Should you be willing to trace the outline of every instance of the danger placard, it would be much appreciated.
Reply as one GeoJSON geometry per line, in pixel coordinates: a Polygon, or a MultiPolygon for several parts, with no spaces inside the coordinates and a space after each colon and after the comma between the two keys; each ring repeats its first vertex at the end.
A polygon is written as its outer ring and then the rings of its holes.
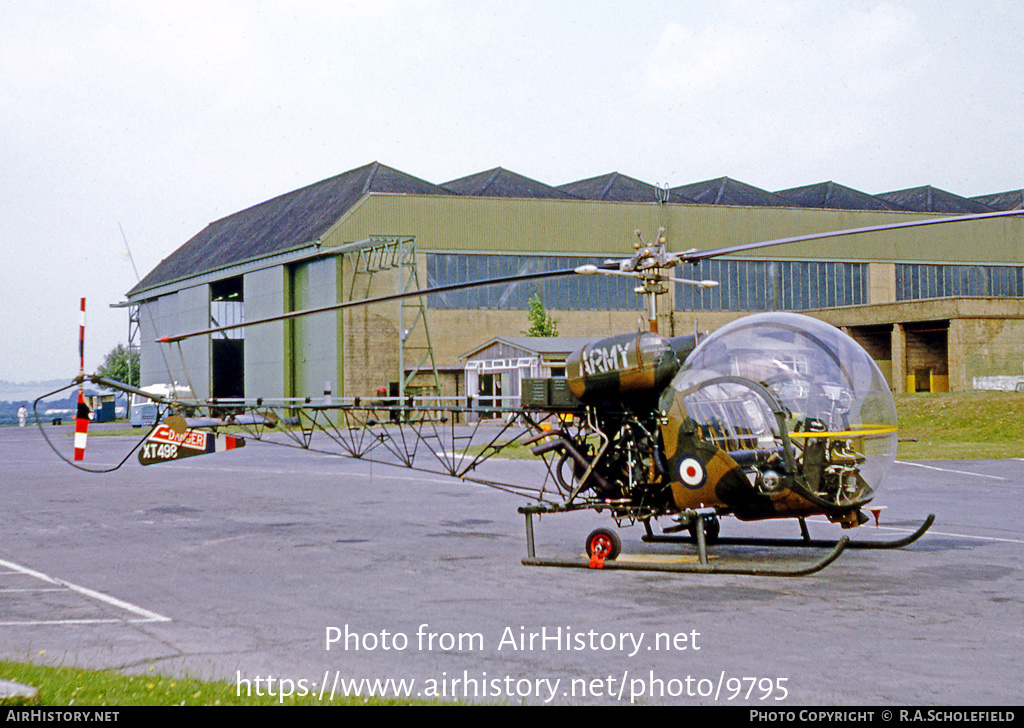
{"type": "Polygon", "coordinates": [[[188,429],[178,432],[166,425],[159,425],[146,439],[139,451],[139,460],[142,465],[147,465],[240,448],[246,443],[244,439],[231,436],[217,435],[200,430],[188,429]]]}

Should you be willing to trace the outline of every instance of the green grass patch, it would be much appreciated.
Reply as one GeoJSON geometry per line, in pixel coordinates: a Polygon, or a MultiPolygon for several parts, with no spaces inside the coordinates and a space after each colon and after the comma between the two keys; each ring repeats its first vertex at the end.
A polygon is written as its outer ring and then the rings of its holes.
{"type": "MultiPolygon", "coordinates": [[[[235,706],[286,705],[408,705],[412,701],[371,698],[340,698],[330,702],[317,700],[315,694],[281,700],[276,694],[278,690],[275,682],[274,696],[267,695],[267,683],[261,682],[262,696],[256,696],[254,688],[250,696],[243,688],[241,697],[234,682],[161,676],[150,671],[141,675],[126,675],[112,671],[89,670],[70,667],[55,667],[16,662],[0,661],[0,678],[31,686],[39,690],[38,700],[29,704],[23,699],[0,700],[0,705],[87,706],[132,706],[213,705],[235,706]]],[[[437,704],[424,701],[415,701],[415,705],[437,704]]]]}
{"type": "Polygon", "coordinates": [[[900,459],[908,460],[963,459],[992,459],[1024,457],[1024,394],[1013,392],[968,392],[963,393],[906,394],[896,396],[900,438],[915,438],[918,442],[900,442],[898,451],[900,459]]]}

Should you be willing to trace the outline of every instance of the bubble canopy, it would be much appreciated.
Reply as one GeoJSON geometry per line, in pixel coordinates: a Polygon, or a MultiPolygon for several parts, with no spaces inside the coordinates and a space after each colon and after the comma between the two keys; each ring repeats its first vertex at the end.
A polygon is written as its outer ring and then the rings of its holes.
{"type": "Polygon", "coordinates": [[[866,351],[845,333],[817,319],[793,313],[773,312],[748,316],[728,324],[704,339],[686,360],[673,382],[676,400],[692,419],[711,433],[722,450],[784,446],[787,436],[812,491],[834,505],[865,503],[880,486],[896,457],[896,408],[888,383],[866,351]],[[787,432],[782,434],[772,397],[783,408],[787,432]]]}

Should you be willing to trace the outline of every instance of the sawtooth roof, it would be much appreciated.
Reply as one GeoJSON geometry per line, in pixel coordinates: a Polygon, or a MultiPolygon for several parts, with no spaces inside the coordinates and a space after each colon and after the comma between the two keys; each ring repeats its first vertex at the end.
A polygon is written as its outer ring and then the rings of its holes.
{"type": "Polygon", "coordinates": [[[1006,211],[1024,208],[1024,189],[987,195],[977,196],[970,199],[1000,211],[1006,211]]]}
{"type": "Polygon", "coordinates": [[[372,192],[416,194],[450,195],[449,190],[375,162],[275,198],[228,216],[210,224],[161,262],[129,292],[129,296],[161,284],[257,258],[312,244],[361,198],[372,192]]]}
{"type": "Polygon", "coordinates": [[[727,177],[674,187],[671,191],[690,198],[700,204],[731,205],[769,207],[792,207],[794,203],[779,195],[727,177]]]}
{"type": "Polygon", "coordinates": [[[962,213],[977,213],[992,212],[993,208],[978,201],[967,198],[930,186],[924,186],[880,194],[876,197],[895,203],[906,209],[919,212],[962,213]]]}
{"type": "Polygon", "coordinates": [[[830,181],[811,185],[778,191],[775,193],[803,207],[830,209],[902,211],[906,209],[893,202],[830,181]]]}
{"type": "Polygon", "coordinates": [[[580,198],[589,200],[629,202],[661,202],[667,193],[667,202],[680,203],[694,203],[694,200],[677,192],[661,189],[656,186],[616,172],[611,173],[558,186],[558,189],[580,198]]]}
{"type": "Polygon", "coordinates": [[[556,188],[499,167],[481,172],[444,183],[443,187],[456,194],[467,196],[514,198],[543,199],[572,199],[573,196],[556,188]]]}
{"type": "MultiPolygon", "coordinates": [[[[438,185],[375,162],[280,196],[215,221],[198,233],[156,266],[126,295],[133,297],[158,286],[263,257],[313,245],[363,197],[370,193],[614,201],[649,203],[659,202],[665,190],[616,172],[553,187],[499,167],[438,185]]],[[[965,213],[1015,209],[1024,206],[1024,189],[967,199],[930,186],[892,192],[873,196],[829,182],[774,193],[725,177],[671,188],[668,203],[774,207],[822,207],[838,209],[904,209],[929,212],[965,213]]]]}

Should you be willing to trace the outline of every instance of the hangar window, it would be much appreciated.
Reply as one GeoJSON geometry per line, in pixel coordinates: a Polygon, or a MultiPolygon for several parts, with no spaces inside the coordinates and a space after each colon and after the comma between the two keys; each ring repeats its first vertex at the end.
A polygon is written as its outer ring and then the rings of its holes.
{"type": "Polygon", "coordinates": [[[949,297],[1024,297],[1024,267],[1014,266],[950,265],[920,264],[897,264],[896,269],[897,300],[910,300],[949,297]]]}
{"type": "MultiPolygon", "coordinates": [[[[218,327],[244,323],[244,302],[242,277],[238,276],[220,281],[216,281],[210,284],[210,294],[211,298],[210,311],[211,326],[218,327]]],[[[230,329],[218,335],[218,338],[235,339],[244,339],[244,328],[230,329]]]]}
{"type": "MultiPolygon", "coordinates": [[[[545,307],[551,310],[643,310],[643,300],[634,293],[635,281],[629,278],[598,276],[568,276],[546,280],[513,282],[428,296],[428,307],[436,309],[528,310],[530,297],[538,292],[545,307]]],[[[429,287],[479,280],[576,267],[586,264],[601,264],[605,259],[576,256],[507,255],[491,254],[436,254],[427,255],[427,277],[429,287]]]]}
{"type": "MultiPolygon", "coordinates": [[[[679,272],[685,278],[717,280],[720,286],[703,290],[677,283],[675,295],[676,310],[715,311],[739,311],[806,310],[868,303],[867,264],[812,261],[775,261],[714,259],[702,261],[695,267],[687,266],[679,272]]],[[[532,295],[539,292],[546,308],[553,310],[595,310],[634,311],[643,310],[645,302],[634,291],[637,282],[628,277],[569,276],[545,281],[527,281],[430,295],[427,306],[437,309],[460,309],[525,310],[532,295]]],[[[605,259],[576,256],[529,256],[486,254],[437,254],[427,255],[428,285],[434,286],[600,263],[605,259]]]]}
{"type": "Polygon", "coordinates": [[[709,279],[720,282],[718,287],[703,289],[677,283],[676,296],[676,310],[695,311],[734,311],[809,310],[867,303],[868,297],[867,264],[809,261],[764,261],[721,259],[711,259],[683,269],[682,277],[701,280],[709,279]]]}

